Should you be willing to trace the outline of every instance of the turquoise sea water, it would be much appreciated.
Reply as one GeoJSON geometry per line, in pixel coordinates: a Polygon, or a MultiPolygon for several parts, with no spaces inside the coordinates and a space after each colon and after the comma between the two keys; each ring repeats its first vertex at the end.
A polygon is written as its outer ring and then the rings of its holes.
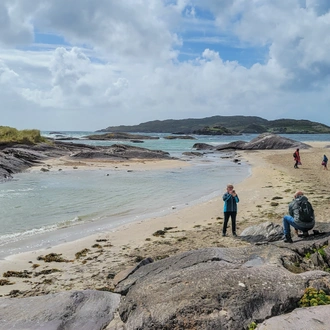
{"type": "MultiPolygon", "coordinates": [[[[89,235],[113,229],[119,225],[169,213],[181,208],[210,199],[222,193],[227,182],[237,183],[248,176],[250,172],[248,164],[237,165],[230,159],[220,157],[221,153],[210,153],[201,158],[190,159],[181,155],[185,151],[193,151],[193,143],[200,142],[217,145],[237,140],[249,141],[257,135],[229,136],[196,136],[196,140],[167,140],[163,138],[164,134],[149,134],[154,136],[159,135],[159,140],[148,140],[136,146],[167,151],[173,156],[187,160],[191,166],[171,169],[145,170],[129,172],[117,169],[107,170],[93,170],[81,171],[73,170],[25,173],[17,174],[14,180],[0,185],[0,258],[28,250],[49,247],[89,235]]],[[[290,135],[289,138],[301,141],[330,141],[330,135],[290,135]]],[[[120,141],[96,141],[80,140],[79,142],[98,145],[109,145],[115,143],[124,143],[120,141]]],[[[61,135],[80,138],[93,132],[61,132],[61,135]]],[[[41,132],[45,136],[55,136],[49,132],[41,132]]],[[[218,205],[221,214],[222,205],[218,205]]]]}

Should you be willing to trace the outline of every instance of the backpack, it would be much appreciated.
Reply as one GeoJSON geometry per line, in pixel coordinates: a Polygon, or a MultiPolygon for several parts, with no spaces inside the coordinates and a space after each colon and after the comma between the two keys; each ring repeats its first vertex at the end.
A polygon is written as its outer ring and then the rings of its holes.
{"type": "Polygon", "coordinates": [[[314,220],[314,212],[313,208],[311,204],[308,200],[303,200],[298,203],[299,219],[301,221],[306,223],[311,222],[314,220]]]}
{"type": "Polygon", "coordinates": [[[294,152],[293,155],[294,158],[296,158],[296,152],[294,152]]]}

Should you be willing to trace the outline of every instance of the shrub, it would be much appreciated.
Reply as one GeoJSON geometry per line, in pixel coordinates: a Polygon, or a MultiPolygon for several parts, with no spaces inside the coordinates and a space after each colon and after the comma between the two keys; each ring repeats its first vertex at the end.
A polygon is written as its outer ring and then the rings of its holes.
{"type": "Polygon", "coordinates": [[[306,288],[303,296],[298,303],[299,308],[300,307],[307,307],[312,306],[325,305],[330,304],[330,296],[325,294],[326,293],[322,290],[318,290],[314,288],[310,287],[306,288]]]}
{"type": "Polygon", "coordinates": [[[250,322],[252,323],[248,326],[247,330],[255,330],[257,328],[257,324],[254,322],[250,322]]]}

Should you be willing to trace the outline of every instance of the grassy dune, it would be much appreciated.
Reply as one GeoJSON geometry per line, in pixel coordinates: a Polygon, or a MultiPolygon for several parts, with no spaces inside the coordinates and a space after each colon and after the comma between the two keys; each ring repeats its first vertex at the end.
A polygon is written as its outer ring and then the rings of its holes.
{"type": "Polygon", "coordinates": [[[6,126],[0,126],[0,143],[8,143],[29,144],[34,144],[47,141],[45,138],[40,135],[40,131],[35,129],[27,130],[18,130],[14,128],[6,126]]]}

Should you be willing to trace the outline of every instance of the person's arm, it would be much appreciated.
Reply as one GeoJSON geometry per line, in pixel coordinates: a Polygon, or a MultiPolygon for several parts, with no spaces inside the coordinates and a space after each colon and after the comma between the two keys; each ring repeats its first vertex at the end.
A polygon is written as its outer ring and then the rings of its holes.
{"type": "Polygon", "coordinates": [[[223,201],[228,201],[230,199],[231,195],[232,194],[226,193],[223,195],[223,201]]]}
{"type": "Polygon", "coordinates": [[[289,215],[293,217],[294,217],[293,207],[295,202],[296,201],[292,201],[289,205],[289,215]]]}
{"type": "Polygon", "coordinates": [[[234,196],[236,203],[239,203],[239,198],[237,194],[235,195],[237,196],[234,196]]]}

